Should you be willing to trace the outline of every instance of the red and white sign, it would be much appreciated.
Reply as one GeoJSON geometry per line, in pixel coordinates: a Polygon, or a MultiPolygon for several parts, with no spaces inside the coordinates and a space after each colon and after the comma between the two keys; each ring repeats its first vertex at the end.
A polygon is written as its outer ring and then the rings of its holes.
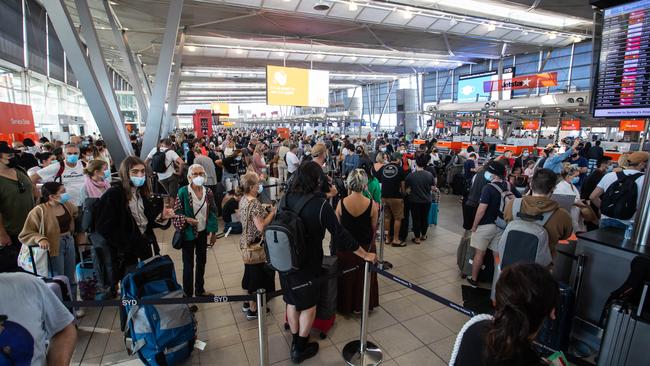
{"type": "Polygon", "coordinates": [[[193,121],[194,129],[198,138],[207,136],[211,136],[213,131],[212,120],[212,110],[202,110],[196,109],[193,116],[193,121]]]}
{"type": "Polygon", "coordinates": [[[464,129],[471,129],[472,127],[472,122],[470,121],[465,121],[461,122],[461,128],[464,129]]]}
{"type": "Polygon", "coordinates": [[[499,129],[499,123],[497,119],[488,119],[486,124],[486,128],[489,129],[499,129]]]}
{"type": "Polygon", "coordinates": [[[435,126],[435,128],[441,129],[445,127],[445,125],[443,121],[436,121],[435,126]]]}
{"type": "Polygon", "coordinates": [[[619,130],[625,132],[643,132],[645,129],[645,121],[643,120],[620,120],[619,130]]]}
{"type": "Polygon", "coordinates": [[[539,121],[535,120],[525,120],[523,121],[522,122],[524,131],[525,130],[538,130],[539,128],[539,121]]]}
{"type": "Polygon", "coordinates": [[[558,85],[557,76],[557,72],[546,72],[537,74],[514,77],[509,80],[502,80],[501,84],[497,81],[491,81],[491,91],[504,90],[508,90],[531,89],[539,87],[550,87],[558,85]]]}
{"type": "Polygon", "coordinates": [[[580,120],[565,120],[561,121],[561,130],[564,131],[579,131],[581,127],[581,125],[580,120]]]}
{"type": "Polygon", "coordinates": [[[35,126],[31,105],[28,105],[0,102],[0,133],[12,134],[19,133],[30,133],[35,132],[35,126]]]}

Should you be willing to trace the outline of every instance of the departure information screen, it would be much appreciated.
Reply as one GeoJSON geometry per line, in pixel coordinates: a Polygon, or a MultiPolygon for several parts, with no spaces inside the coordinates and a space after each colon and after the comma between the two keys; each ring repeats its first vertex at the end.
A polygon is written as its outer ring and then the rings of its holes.
{"type": "Polygon", "coordinates": [[[594,117],[616,118],[625,117],[650,117],[650,0],[643,0],[605,9],[604,16],[602,43],[595,92],[594,117]]]}

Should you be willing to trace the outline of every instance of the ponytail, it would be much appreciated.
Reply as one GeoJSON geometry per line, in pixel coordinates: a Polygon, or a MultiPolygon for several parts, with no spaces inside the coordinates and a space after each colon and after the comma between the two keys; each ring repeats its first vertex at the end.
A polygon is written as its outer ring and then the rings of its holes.
{"type": "Polygon", "coordinates": [[[46,203],[48,202],[51,195],[56,195],[62,184],[58,182],[45,182],[41,188],[41,192],[40,203],[46,203]]]}
{"type": "Polygon", "coordinates": [[[526,314],[515,306],[511,304],[507,304],[495,312],[492,330],[488,332],[486,341],[488,354],[497,362],[502,362],[508,360],[512,360],[516,358],[518,350],[526,349],[529,343],[528,339],[530,332],[530,324],[526,314]]]}

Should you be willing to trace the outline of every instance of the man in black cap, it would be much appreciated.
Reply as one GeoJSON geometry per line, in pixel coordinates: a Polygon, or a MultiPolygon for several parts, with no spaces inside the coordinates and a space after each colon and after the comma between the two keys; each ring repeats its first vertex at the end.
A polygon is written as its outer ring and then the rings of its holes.
{"type": "Polygon", "coordinates": [[[475,250],[472,266],[472,275],[466,279],[472,287],[478,287],[477,278],[482,265],[486,251],[490,247],[494,252],[505,227],[503,212],[506,203],[512,199],[521,197],[521,194],[504,179],[506,173],[506,169],[505,165],[497,161],[492,161],[486,164],[483,175],[489,183],[484,187],[481,193],[479,204],[475,217],[472,229],[472,235],[470,244],[475,250]]]}

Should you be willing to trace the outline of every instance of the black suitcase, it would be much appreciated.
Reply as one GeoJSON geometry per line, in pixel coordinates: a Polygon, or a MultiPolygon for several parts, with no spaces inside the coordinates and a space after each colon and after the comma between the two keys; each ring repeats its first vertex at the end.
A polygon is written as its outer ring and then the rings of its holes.
{"type": "Polygon", "coordinates": [[[650,319],[644,317],[644,306],[648,295],[648,284],[645,284],[639,304],[636,309],[628,303],[616,301],[611,305],[597,363],[598,366],[625,366],[648,365],[647,352],[648,345],[650,345],[650,319]]]}
{"type": "MultiPolygon", "coordinates": [[[[320,297],[318,305],[316,319],[330,319],[335,315],[337,307],[337,278],[333,277],[320,285],[320,297]]],[[[322,275],[324,276],[335,275],[338,270],[338,260],[336,256],[326,256],[323,258],[322,269],[322,275]]]]}
{"type": "Polygon", "coordinates": [[[452,193],[455,195],[464,196],[466,193],[466,181],[464,175],[460,173],[453,175],[452,182],[452,193]]]}
{"type": "Polygon", "coordinates": [[[574,289],[563,283],[559,283],[560,295],[555,311],[555,320],[547,318],[537,336],[537,342],[547,347],[556,351],[562,351],[566,352],[568,349],[574,310],[575,294],[574,289]]]}

